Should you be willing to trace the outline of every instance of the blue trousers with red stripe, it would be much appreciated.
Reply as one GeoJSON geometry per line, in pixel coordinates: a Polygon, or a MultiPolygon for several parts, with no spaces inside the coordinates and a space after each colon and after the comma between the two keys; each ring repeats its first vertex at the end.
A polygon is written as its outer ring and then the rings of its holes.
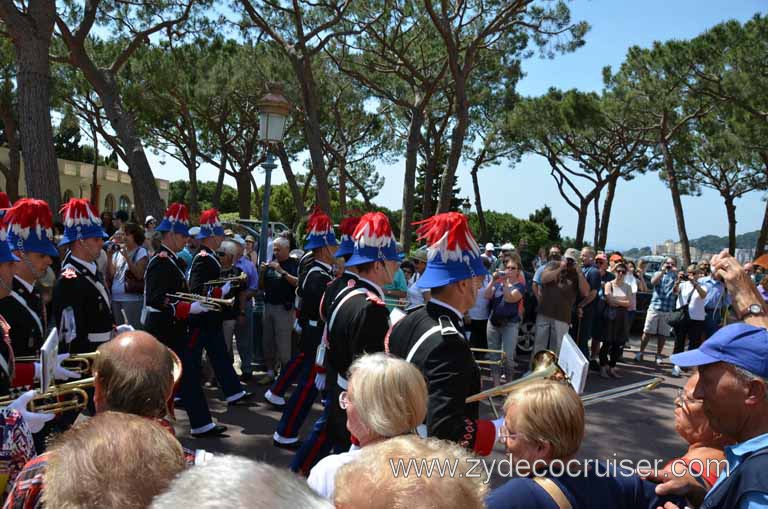
{"type": "MultiPolygon", "coordinates": [[[[315,378],[318,369],[315,363],[315,357],[311,354],[319,344],[323,330],[317,327],[305,326],[302,332],[302,353],[290,362],[288,367],[298,372],[298,381],[296,389],[287,403],[277,428],[277,433],[286,438],[296,438],[299,431],[313,405],[318,393],[315,383],[315,378]],[[291,366],[295,359],[298,363],[297,369],[291,366]]],[[[282,387],[283,392],[286,387],[282,387]]]]}
{"type": "Polygon", "coordinates": [[[287,388],[293,383],[295,379],[299,376],[304,359],[307,355],[303,352],[299,352],[299,354],[293,357],[285,367],[281,371],[280,375],[269,390],[273,395],[283,397],[287,388]]]}
{"type": "MultiPolygon", "coordinates": [[[[308,438],[297,452],[291,463],[290,468],[293,472],[298,473],[304,476],[308,476],[311,469],[322,459],[331,453],[338,454],[345,451],[344,446],[338,447],[329,440],[327,429],[330,403],[338,399],[338,391],[333,380],[329,380],[328,386],[325,397],[325,402],[323,412],[313,426],[313,430],[308,438]]],[[[331,372],[327,376],[331,378],[331,372]]]]}

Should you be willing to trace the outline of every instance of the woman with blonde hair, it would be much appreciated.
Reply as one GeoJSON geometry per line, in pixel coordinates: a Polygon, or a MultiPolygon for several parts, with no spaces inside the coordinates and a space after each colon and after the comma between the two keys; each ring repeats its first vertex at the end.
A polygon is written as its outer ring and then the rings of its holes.
{"type": "Polygon", "coordinates": [[[566,507],[561,502],[568,502],[573,509],[610,507],[615,508],[655,507],[664,506],[665,501],[656,497],[654,484],[640,479],[634,472],[616,467],[614,472],[606,461],[594,461],[588,464],[575,460],[584,436],[585,422],[583,404],[578,394],[567,383],[551,380],[534,381],[511,393],[505,404],[505,420],[499,434],[499,440],[504,443],[516,477],[491,492],[486,501],[487,509],[549,509],[553,507],[566,507]]]}
{"type": "Polygon", "coordinates": [[[348,389],[339,394],[340,407],[347,411],[347,428],[360,445],[354,446],[348,452],[329,456],[320,461],[311,471],[308,480],[309,486],[322,496],[332,499],[334,491],[334,479],[339,468],[357,457],[361,448],[396,436],[410,433],[425,420],[428,394],[424,377],[415,365],[385,353],[378,353],[363,356],[354,361],[350,368],[348,389]]]}

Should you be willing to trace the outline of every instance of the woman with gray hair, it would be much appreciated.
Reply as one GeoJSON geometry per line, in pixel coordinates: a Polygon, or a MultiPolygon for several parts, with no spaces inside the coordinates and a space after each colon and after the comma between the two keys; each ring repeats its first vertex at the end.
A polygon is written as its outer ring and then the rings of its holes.
{"type": "Polygon", "coordinates": [[[415,365],[385,353],[376,353],[358,358],[350,368],[348,389],[339,395],[340,407],[347,410],[347,428],[359,443],[359,447],[353,445],[349,452],[328,456],[321,461],[311,470],[308,480],[309,486],[319,494],[333,500],[336,473],[343,465],[353,460],[359,455],[360,449],[396,436],[407,434],[423,423],[426,415],[428,393],[424,377],[415,365]]]}

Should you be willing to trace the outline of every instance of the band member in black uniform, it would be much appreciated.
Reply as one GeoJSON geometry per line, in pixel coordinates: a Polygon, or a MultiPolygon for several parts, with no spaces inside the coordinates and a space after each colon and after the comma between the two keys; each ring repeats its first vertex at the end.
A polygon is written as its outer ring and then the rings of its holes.
{"type": "Polygon", "coordinates": [[[72,353],[94,352],[100,344],[112,339],[114,326],[109,295],[105,287],[103,276],[98,270],[96,263],[107,235],[104,231],[97,212],[87,199],[72,199],[62,207],[61,214],[65,229],[59,245],[66,245],[69,250],[54,289],[53,295],[54,315],[61,341],[60,350],[72,353]]]}
{"type": "Polygon", "coordinates": [[[384,339],[389,328],[389,313],[384,304],[382,286],[391,283],[400,262],[396,249],[396,244],[387,218],[382,212],[363,214],[353,236],[355,244],[353,255],[345,265],[357,269],[358,279],[355,285],[342,290],[336,297],[329,311],[327,326],[328,349],[326,355],[330,367],[336,374],[335,379],[326,381],[330,388],[328,392],[329,411],[328,438],[333,447],[348,450],[351,438],[346,427],[346,412],[339,406],[338,395],[347,388],[347,372],[353,360],[364,353],[372,353],[384,350],[384,339]]]}
{"type": "Polygon", "coordinates": [[[187,322],[190,316],[203,314],[213,309],[204,303],[183,301],[168,295],[189,292],[183,262],[176,254],[185,246],[189,230],[189,218],[186,206],[175,202],[169,206],[161,223],[157,226],[156,231],[162,232],[162,244],[147,264],[145,282],[143,323],[145,330],[174,351],[182,361],[182,370],[181,391],[190,394],[185,402],[185,409],[188,413],[193,436],[211,436],[220,435],[226,431],[226,426],[214,424],[201,385],[199,366],[184,356],[188,335],[187,322]]]}
{"type": "Polygon", "coordinates": [[[464,334],[463,317],[474,304],[479,286],[486,272],[480,257],[481,252],[468,226],[466,217],[459,213],[451,212],[437,215],[419,223],[418,233],[421,239],[426,239],[428,247],[427,267],[418,282],[420,288],[431,290],[431,299],[426,305],[409,310],[408,315],[394,325],[388,337],[388,351],[417,365],[426,377],[429,394],[426,428],[426,435],[456,442],[480,455],[488,455],[492,450],[502,419],[497,421],[479,420],[479,403],[465,404],[465,398],[481,390],[480,373],[464,334]]]}
{"type": "MultiPolygon", "coordinates": [[[[222,312],[213,310],[190,319],[190,335],[185,356],[196,371],[200,369],[203,347],[205,349],[219,385],[229,406],[248,401],[253,395],[244,390],[229,358],[224,340],[222,325],[222,312]]],[[[233,288],[233,284],[228,282],[222,286],[213,287],[206,283],[221,278],[221,265],[217,253],[225,234],[216,209],[210,209],[203,212],[200,217],[200,231],[196,237],[201,243],[200,249],[193,259],[189,276],[190,291],[200,296],[221,299],[227,296],[233,288]]],[[[201,389],[197,395],[197,386],[193,389],[191,384],[185,384],[183,376],[181,398],[186,407],[189,400],[204,399],[201,389]]],[[[194,423],[192,432],[199,433],[194,423]]]]}
{"type": "MultiPolygon", "coordinates": [[[[326,391],[327,379],[336,380],[336,374],[326,361],[327,339],[327,326],[323,332],[323,338],[314,358],[316,375],[315,380],[315,385],[318,391],[325,391],[323,413],[314,424],[311,434],[301,445],[290,465],[291,470],[306,476],[317,461],[330,453],[332,445],[328,440],[328,419],[330,407],[330,390],[326,391]]],[[[342,290],[350,285],[356,285],[357,279],[356,269],[352,267],[346,267],[346,263],[353,254],[354,247],[353,234],[360,220],[357,216],[344,218],[340,224],[341,242],[335,254],[336,258],[336,268],[335,277],[326,288],[320,303],[320,319],[327,324],[330,313],[330,309],[336,297],[342,290]]],[[[273,404],[280,404],[272,399],[279,397],[267,392],[264,397],[273,404]]],[[[340,449],[334,449],[334,453],[345,452],[340,449]]]]}
{"type": "Polygon", "coordinates": [[[274,446],[295,450],[299,448],[298,432],[307,416],[316,398],[318,391],[315,385],[315,377],[318,371],[315,361],[315,354],[321,341],[325,324],[320,316],[320,306],[323,295],[328,285],[333,279],[333,265],[338,244],[335,237],[330,217],[318,209],[309,218],[307,225],[307,234],[304,250],[312,253],[312,260],[304,271],[300,273],[296,294],[297,321],[301,331],[298,354],[291,360],[281,374],[276,384],[289,385],[290,381],[298,376],[297,387],[284,410],[273,439],[274,446]]]}
{"type": "Polygon", "coordinates": [[[52,241],[52,214],[46,201],[26,198],[17,201],[16,205],[7,212],[5,218],[8,231],[8,242],[13,252],[21,261],[16,262],[12,290],[9,296],[0,300],[0,314],[4,316],[11,328],[10,335],[15,356],[36,356],[45,339],[46,331],[46,320],[43,303],[39,292],[35,286],[35,282],[44,276],[54,257],[58,257],[58,252],[52,241]]]}

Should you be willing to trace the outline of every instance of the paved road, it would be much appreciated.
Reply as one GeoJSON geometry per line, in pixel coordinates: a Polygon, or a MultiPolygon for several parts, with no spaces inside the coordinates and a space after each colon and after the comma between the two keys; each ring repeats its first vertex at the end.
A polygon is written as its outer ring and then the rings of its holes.
{"type": "MultiPolygon", "coordinates": [[[[671,378],[669,364],[658,367],[651,362],[636,363],[631,360],[638,343],[636,338],[631,341],[634,350],[625,352],[625,362],[618,365],[625,377],[619,381],[602,379],[593,372],[589,375],[585,393],[590,393],[660,375],[667,377],[664,383],[653,392],[637,394],[593,405],[587,408],[587,423],[585,437],[579,456],[583,459],[629,459],[635,461],[669,460],[681,454],[687,447],[674,430],[673,401],[677,389],[684,384],[685,378],[671,378]]],[[[281,466],[288,466],[293,453],[272,446],[272,436],[281,414],[265,403],[261,397],[265,389],[253,383],[248,388],[257,394],[258,406],[228,408],[219,400],[220,394],[214,390],[207,390],[212,413],[217,421],[230,427],[227,436],[214,439],[196,439],[189,436],[186,415],[182,410],[177,410],[176,428],[180,439],[185,446],[192,448],[202,448],[215,453],[235,454],[281,466]]],[[[322,407],[317,403],[302,430],[302,437],[307,435],[322,407]]],[[[504,459],[503,447],[498,443],[493,458],[504,459]]],[[[487,417],[492,418],[491,408],[484,406],[483,411],[487,417]]],[[[497,485],[503,479],[495,478],[492,484],[497,485]]]]}

